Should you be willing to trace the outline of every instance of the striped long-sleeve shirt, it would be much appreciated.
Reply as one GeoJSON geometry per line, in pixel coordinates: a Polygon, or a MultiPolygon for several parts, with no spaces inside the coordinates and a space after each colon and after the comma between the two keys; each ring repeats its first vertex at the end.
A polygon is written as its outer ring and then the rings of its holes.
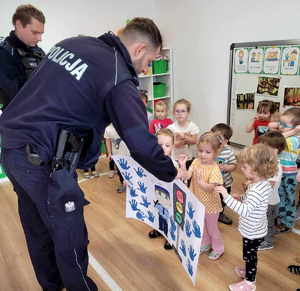
{"type": "Polygon", "coordinates": [[[239,226],[239,230],[242,236],[249,239],[255,239],[264,237],[267,233],[268,222],[267,221],[267,212],[269,196],[273,190],[271,184],[265,180],[249,185],[242,202],[235,199],[230,195],[223,200],[227,205],[227,206],[240,215],[239,226]]]}

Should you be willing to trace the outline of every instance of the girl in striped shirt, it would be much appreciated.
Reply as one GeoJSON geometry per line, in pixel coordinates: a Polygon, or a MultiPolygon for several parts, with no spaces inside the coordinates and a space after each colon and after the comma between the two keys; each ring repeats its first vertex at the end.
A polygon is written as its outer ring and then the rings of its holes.
{"type": "Polygon", "coordinates": [[[278,162],[275,152],[269,146],[262,144],[257,144],[244,149],[238,156],[238,161],[242,171],[248,181],[248,187],[245,194],[241,197],[236,195],[232,196],[228,194],[226,189],[222,186],[216,187],[216,191],[221,193],[227,206],[240,215],[239,226],[239,230],[243,238],[243,259],[245,262],[245,267],[236,267],[235,270],[238,276],[245,280],[229,285],[229,289],[235,291],[239,290],[248,291],[256,290],[255,280],[256,276],[257,256],[257,250],[267,233],[268,227],[267,217],[268,201],[270,195],[273,190],[272,186],[267,180],[275,175],[278,169],[278,162]]]}

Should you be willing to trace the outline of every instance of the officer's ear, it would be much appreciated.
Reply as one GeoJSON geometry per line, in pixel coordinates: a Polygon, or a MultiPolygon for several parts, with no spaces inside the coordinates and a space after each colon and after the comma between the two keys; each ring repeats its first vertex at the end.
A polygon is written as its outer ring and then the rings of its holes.
{"type": "Polygon", "coordinates": [[[136,60],[138,60],[142,58],[145,54],[147,46],[146,43],[142,42],[135,42],[134,44],[133,42],[131,49],[132,57],[136,60]]]}
{"type": "Polygon", "coordinates": [[[25,27],[26,26],[23,26],[22,22],[20,20],[16,20],[15,25],[16,30],[18,31],[22,31],[25,27]]]}

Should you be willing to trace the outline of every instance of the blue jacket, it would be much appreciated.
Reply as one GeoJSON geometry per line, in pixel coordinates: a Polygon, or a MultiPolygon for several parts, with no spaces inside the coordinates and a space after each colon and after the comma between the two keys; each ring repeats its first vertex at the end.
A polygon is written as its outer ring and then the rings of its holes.
{"type": "Polygon", "coordinates": [[[29,47],[24,43],[16,36],[14,31],[11,31],[10,34],[4,41],[0,42],[0,103],[4,105],[4,107],[11,101],[20,89],[24,84],[38,64],[42,59],[45,55],[42,49],[37,46],[33,47],[29,47]]]}
{"type": "Polygon", "coordinates": [[[172,181],[177,173],[170,158],[165,156],[155,137],[149,133],[145,106],[139,97],[137,88],[138,82],[137,76],[132,64],[128,51],[118,38],[111,33],[107,33],[98,38],[90,37],[76,37],[63,40],[53,47],[41,63],[30,79],[19,92],[0,117],[0,133],[2,137],[2,146],[9,149],[22,147],[27,144],[31,144],[45,162],[52,160],[55,150],[58,135],[60,128],[77,128],[92,129],[93,137],[88,155],[81,158],[81,166],[86,167],[90,161],[97,157],[100,141],[106,126],[112,122],[120,136],[126,143],[133,157],[144,167],[160,179],[167,181],[172,181]]]}

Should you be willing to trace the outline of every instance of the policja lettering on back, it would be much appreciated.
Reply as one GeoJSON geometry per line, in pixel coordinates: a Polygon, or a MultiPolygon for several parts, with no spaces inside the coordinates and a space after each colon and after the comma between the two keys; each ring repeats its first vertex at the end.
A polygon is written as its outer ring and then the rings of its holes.
{"type": "Polygon", "coordinates": [[[54,46],[50,51],[48,55],[48,59],[64,67],[66,71],[67,71],[78,80],[80,80],[82,76],[88,67],[89,66],[80,59],[82,58],[76,58],[75,54],[63,48],[58,46],[54,46]],[[74,62],[72,62],[68,62],[67,59],[73,61],[74,62]],[[75,60],[74,61],[73,60],[75,56],[75,60]]]}

